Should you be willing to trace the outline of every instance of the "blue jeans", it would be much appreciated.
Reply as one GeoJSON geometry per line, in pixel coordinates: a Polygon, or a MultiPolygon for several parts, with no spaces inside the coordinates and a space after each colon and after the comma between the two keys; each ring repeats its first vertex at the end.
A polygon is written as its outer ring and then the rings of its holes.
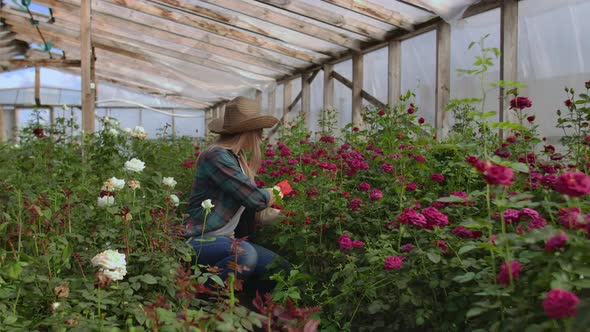
{"type": "MultiPolygon", "coordinates": [[[[274,286],[274,282],[267,280],[269,276],[282,270],[288,273],[290,266],[287,261],[272,251],[250,242],[245,241],[241,241],[239,245],[240,249],[237,259],[237,264],[244,268],[239,271],[237,276],[245,282],[246,288],[254,291],[258,290],[263,295],[264,293],[271,292],[274,286]]],[[[215,266],[223,269],[219,275],[224,281],[232,270],[228,268],[228,262],[236,262],[236,254],[231,249],[233,239],[221,236],[192,237],[189,242],[195,250],[197,256],[193,257],[197,264],[215,266]]]]}

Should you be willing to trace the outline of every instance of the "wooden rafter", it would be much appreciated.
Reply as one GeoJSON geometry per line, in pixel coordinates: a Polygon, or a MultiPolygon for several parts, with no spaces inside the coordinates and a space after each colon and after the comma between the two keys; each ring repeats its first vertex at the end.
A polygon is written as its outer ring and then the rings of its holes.
{"type": "Polygon", "coordinates": [[[367,1],[345,0],[321,0],[327,3],[367,16],[401,28],[408,31],[415,30],[412,21],[404,15],[398,12],[367,1]]]}
{"type": "MultiPolygon", "coordinates": [[[[243,61],[241,57],[229,57],[237,54],[257,60],[261,63],[268,63],[270,68],[274,63],[291,68],[303,66],[306,62],[299,60],[238,41],[204,31],[179,23],[126,8],[100,2],[96,2],[93,14],[96,21],[104,21],[108,24],[115,22],[123,23],[133,31],[142,27],[138,32],[142,34],[147,34],[145,28],[151,36],[179,42],[176,37],[185,37],[192,41],[192,46],[215,55],[224,55],[219,53],[228,50],[233,51],[226,54],[231,60],[243,61]]],[[[54,15],[58,20],[66,13],[72,15],[79,15],[79,1],[69,0],[36,0],[35,2],[54,9],[54,15]]]]}
{"type": "MultiPolygon", "coordinates": [[[[186,43],[181,44],[174,41],[150,36],[147,28],[134,31],[134,26],[127,25],[123,22],[102,22],[97,19],[93,22],[95,27],[93,33],[97,47],[114,47],[122,50],[129,49],[139,52],[164,54],[185,61],[216,69],[233,67],[243,72],[269,77],[291,72],[290,68],[281,65],[265,62],[256,58],[245,56],[237,52],[225,49],[220,49],[220,55],[199,51],[199,42],[185,40],[186,43]],[[252,62],[254,65],[237,61],[230,56],[237,56],[240,60],[252,62]],[[179,52],[188,49],[190,54],[179,52]]],[[[74,38],[77,36],[76,25],[72,20],[76,20],[76,16],[71,14],[67,15],[62,14],[57,22],[53,24],[41,24],[44,30],[53,33],[74,38]]],[[[0,16],[5,18],[7,23],[25,28],[30,27],[30,23],[23,14],[13,10],[5,10],[0,16]]]]}
{"type": "MultiPolygon", "coordinates": [[[[221,57],[209,56],[213,61],[206,59],[207,55],[202,58],[189,55],[175,51],[145,43],[141,41],[125,39],[124,37],[101,32],[95,29],[94,33],[97,47],[117,53],[141,58],[160,59],[175,59],[175,61],[188,65],[195,64],[215,70],[247,77],[256,80],[268,81],[273,76],[278,74],[265,68],[252,66],[243,63],[241,69],[238,65],[241,63],[236,63],[221,57]]],[[[61,38],[66,35],[72,39],[75,31],[69,30],[69,34],[56,35],[57,38],[61,38]]],[[[61,27],[59,24],[49,28],[61,27]]],[[[102,24],[95,22],[95,26],[102,24]]],[[[195,52],[190,52],[193,54],[202,54],[195,52]]],[[[155,43],[158,40],[149,40],[155,43]]]]}
{"type": "Polygon", "coordinates": [[[14,70],[31,67],[49,67],[53,68],[76,67],[80,67],[80,60],[62,59],[12,59],[5,61],[0,61],[0,65],[8,67],[10,70],[14,70]]]}
{"type": "MultiPolygon", "coordinates": [[[[364,53],[368,53],[387,46],[392,41],[403,41],[428,32],[435,30],[440,23],[444,22],[440,17],[436,17],[425,22],[421,23],[415,25],[415,30],[411,31],[407,31],[399,29],[392,32],[386,41],[382,41],[376,42],[372,45],[365,47],[362,52],[364,53]]],[[[503,0],[481,0],[481,1],[467,8],[463,15],[463,18],[467,18],[496,8],[500,7],[503,0]]],[[[277,85],[300,77],[301,73],[307,71],[312,71],[323,68],[319,66],[312,65],[304,69],[297,71],[291,75],[287,75],[278,79],[277,78],[277,85]]],[[[333,65],[352,59],[353,51],[350,51],[328,61],[325,63],[333,65]]]]}
{"type": "MultiPolygon", "coordinates": [[[[185,84],[188,82],[183,81],[174,75],[176,73],[170,73],[169,68],[162,67],[131,55],[127,56],[98,49],[97,49],[99,61],[99,65],[97,69],[98,73],[106,72],[121,74],[126,73],[129,78],[129,82],[134,82],[138,85],[156,86],[169,89],[166,93],[179,95],[183,94],[195,100],[200,100],[197,96],[191,97],[191,91],[196,90],[185,84]],[[184,86],[184,89],[179,90],[176,88],[184,86]],[[104,63],[101,59],[105,59],[104,63]]],[[[71,41],[67,42],[58,39],[54,39],[59,47],[67,51],[69,55],[79,56],[79,51],[75,44],[71,41]]]]}
{"type": "Polygon", "coordinates": [[[319,53],[299,51],[288,44],[279,40],[275,40],[267,38],[263,38],[251,33],[225,25],[207,20],[197,16],[144,1],[134,0],[103,0],[102,3],[108,3],[113,4],[155,16],[168,19],[206,31],[267,49],[311,63],[321,63],[322,59],[328,59],[319,53]]]}
{"type": "MultiPolygon", "coordinates": [[[[142,77],[142,75],[151,73],[154,78],[154,82],[160,82],[163,86],[169,82],[175,82],[174,85],[186,86],[184,93],[188,91],[199,89],[203,84],[193,78],[187,77],[186,74],[192,72],[190,64],[184,65],[181,71],[172,67],[160,65],[158,60],[152,63],[149,57],[134,56],[133,53],[125,54],[120,54],[113,52],[106,51],[98,47],[97,51],[99,56],[99,67],[109,66],[115,64],[121,67],[121,71],[127,68],[132,68],[138,77],[142,77]],[[195,87],[190,88],[191,85],[195,87]]],[[[57,46],[67,51],[68,54],[75,56],[78,51],[72,40],[64,41],[63,37],[60,39],[47,33],[55,41],[57,46]]]]}
{"type": "Polygon", "coordinates": [[[315,20],[361,35],[374,39],[381,40],[386,38],[388,32],[384,30],[352,17],[326,11],[319,7],[298,1],[272,0],[255,0],[262,3],[263,3],[315,20]]]}
{"type": "Polygon", "coordinates": [[[180,8],[204,17],[224,23],[228,23],[243,29],[250,31],[272,38],[279,39],[297,46],[309,49],[320,53],[331,54],[324,49],[320,48],[312,48],[306,39],[297,37],[289,38],[279,31],[265,30],[246,20],[241,17],[246,15],[261,20],[295,31],[350,49],[360,50],[360,41],[353,39],[346,35],[338,32],[329,30],[313,23],[307,22],[303,23],[302,21],[274,10],[262,7],[251,0],[200,0],[203,2],[209,3],[213,5],[231,10],[240,13],[237,15],[229,15],[226,13],[209,9],[198,5],[193,1],[159,0],[151,0],[155,2],[180,8]]]}

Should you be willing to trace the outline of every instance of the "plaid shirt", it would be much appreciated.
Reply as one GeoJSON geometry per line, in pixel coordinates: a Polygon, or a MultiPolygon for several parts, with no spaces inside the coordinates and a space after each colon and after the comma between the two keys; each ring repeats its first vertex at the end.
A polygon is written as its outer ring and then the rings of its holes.
{"type": "Polygon", "coordinates": [[[218,147],[214,147],[202,153],[197,164],[197,169],[191,192],[188,208],[189,217],[184,221],[185,229],[185,236],[189,237],[202,235],[205,210],[200,206],[205,199],[211,199],[214,206],[206,220],[205,233],[221,228],[232,218],[241,206],[258,211],[266,208],[270,199],[269,193],[264,189],[260,189],[242,172],[237,156],[229,150],[218,147]]]}

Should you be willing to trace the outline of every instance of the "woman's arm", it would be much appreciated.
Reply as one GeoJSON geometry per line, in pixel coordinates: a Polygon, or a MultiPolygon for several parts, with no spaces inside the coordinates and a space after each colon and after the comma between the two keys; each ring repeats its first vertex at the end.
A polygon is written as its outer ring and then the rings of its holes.
{"type": "Polygon", "coordinates": [[[261,189],[256,187],[242,171],[236,159],[228,152],[228,151],[221,149],[213,149],[208,152],[200,166],[204,172],[205,175],[209,178],[225,192],[240,202],[244,207],[254,209],[258,211],[265,209],[274,202],[274,198],[272,194],[272,189],[261,189]]]}

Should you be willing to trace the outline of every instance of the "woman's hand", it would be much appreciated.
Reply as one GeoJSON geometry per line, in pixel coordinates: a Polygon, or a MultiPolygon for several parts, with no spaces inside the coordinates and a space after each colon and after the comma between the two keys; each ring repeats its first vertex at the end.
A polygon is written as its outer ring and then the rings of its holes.
{"type": "Polygon", "coordinates": [[[261,211],[256,214],[256,218],[257,222],[263,225],[267,225],[272,223],[277,219],[280,214],[280,210],[272,208],[268,208],[261,211]]]}

